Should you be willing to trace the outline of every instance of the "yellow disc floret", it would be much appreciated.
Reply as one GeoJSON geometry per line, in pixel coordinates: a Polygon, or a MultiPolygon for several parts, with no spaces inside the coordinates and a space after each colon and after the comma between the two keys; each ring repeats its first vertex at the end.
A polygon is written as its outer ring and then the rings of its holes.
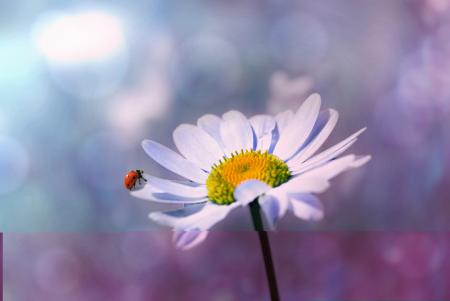
{"type": "Polygon", "coordinates": [[[208,193],[208,198],[216,204],[225,205],[231,204],[235,201],[233,196],[234,190],[239,184],[247,180],[254,179],[262,181],[272,187],[278,186],[287,181],[291,175],[291,173],[286,163],[274,155],[265,152],[250,150],[233,153],[230,157],[226,157],[217,164],[213,165],[211,172],[206,182],[208,193]]]}

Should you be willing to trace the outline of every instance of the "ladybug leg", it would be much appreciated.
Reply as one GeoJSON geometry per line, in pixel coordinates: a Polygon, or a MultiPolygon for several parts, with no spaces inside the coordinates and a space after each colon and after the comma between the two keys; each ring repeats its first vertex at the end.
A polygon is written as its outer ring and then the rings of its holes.
{"type": "Polygon", "coordinates": [[[145,177],[141,175],[139,179],[140,182],[141,178],[144,182],[147,182],[147,179],[145,177]]]}

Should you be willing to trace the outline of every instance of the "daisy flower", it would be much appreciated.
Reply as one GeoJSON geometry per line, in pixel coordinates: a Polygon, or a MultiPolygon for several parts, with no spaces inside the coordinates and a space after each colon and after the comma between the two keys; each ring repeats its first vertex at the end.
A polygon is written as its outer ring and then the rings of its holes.
{"type": "Polygon", "coordinates": [[[182,209],[150,213],[150,219],[175,230],[174,239],[176,246],[182,249],[188,249],[203,241],[207,235],[207,230],[225,218],[233,210],[239,207],[248,205],[255,200],[264,214],[269,228],[274,229],[279,219],[289,211],[299,218],[306,220],[320,220],[323,216],[323,206],[315,194],[325,191],[329,186],[329,181],[342,172],[361,166],[370,160],[370,156],[340,155],[356,142],[357,138],[365,129],[361,129],[335,145],[316,154],[336,125],[339,114],[331,108],[320,112],[321,100],[319,94],[311,94],[296,112],[286,111],[275,116],[265,115],[257,115],[247,119],[242,113],[232,110],[219,117],[208,113],[197,120],[197,125],[181,124],[173,131],[173,137],[178,153],[152,140],[143,140],[142,147],[151,158],[167,169],[187,180],[181,181],[163,179],[145,174],[147,181],[144,188],[130,192],[133,196],[157,202],[183,205],[182,209]]]}

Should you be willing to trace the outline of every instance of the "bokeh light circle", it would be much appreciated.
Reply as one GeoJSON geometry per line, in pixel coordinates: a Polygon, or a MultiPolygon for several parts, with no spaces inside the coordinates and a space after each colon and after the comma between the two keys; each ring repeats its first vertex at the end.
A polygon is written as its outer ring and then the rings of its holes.
{"type": "Polygon", "coordinates": [[[40,16],[34,25],[32,32],[33,41],[36,49],[45,59],[48,64],[51,78],[60,89],[74,97],[82,99],[96,99],[109,96],[118,89],[125,75],[129,63],[127,42],[123,22],[119,16],[106,10],[96,9],[71,9],[73,10],[48,12],[40,16]]]}
{"type": "Polygon", "coordinates": [[[125,37],[120,19],[112,14],[105,11],[92,10],[64,11],[59,11],[51,12],[41,15],[34,26],[33,37],[36,48],[51,62],[57,64],[77,64],[92,61],[104,60],[115,55],[123,50],[125,37]]]}

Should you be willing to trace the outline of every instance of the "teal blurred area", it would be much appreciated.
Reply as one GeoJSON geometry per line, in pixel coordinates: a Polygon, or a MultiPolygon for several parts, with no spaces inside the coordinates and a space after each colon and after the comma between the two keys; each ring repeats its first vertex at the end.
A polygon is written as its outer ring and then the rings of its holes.
{"type": "MultiPolygon", "coordinates": [[[[144,154],[139,144],[143,139],[150,138],[173,148],[172,131],[180,123],[193,123],[204,113],[220,114],[230,109],[239,109],[249,116],[266,112],[275,113],[288,108],[295,109],[310,92],[320,92],[324,106],[338,109],[341,120],[330,139],[329,146],[364,126],[369,128],[352,150],[358,154],[372,154],[373,159],[366,167],[346,174],[335,180],[331,190],[320,196],[325,205],[326,219],[313,225],[290,217],[281,222],[280,229],[292,230],[450,230],[450,185],[450,41],[450,4],[443,0],[405,1],[276,1],[82,1],[0,1],[0,230],[6,232],[63,231],[110,231],[143,230],[157,227],[147,219],[148,212],[164,207],[130,197],[121,182],[127,170],[139,168],[155,175],[173,177],[144,154]]],[[[249,228],[248,211],[242,210],[218,227],[240,230],[249,228]]]]}

